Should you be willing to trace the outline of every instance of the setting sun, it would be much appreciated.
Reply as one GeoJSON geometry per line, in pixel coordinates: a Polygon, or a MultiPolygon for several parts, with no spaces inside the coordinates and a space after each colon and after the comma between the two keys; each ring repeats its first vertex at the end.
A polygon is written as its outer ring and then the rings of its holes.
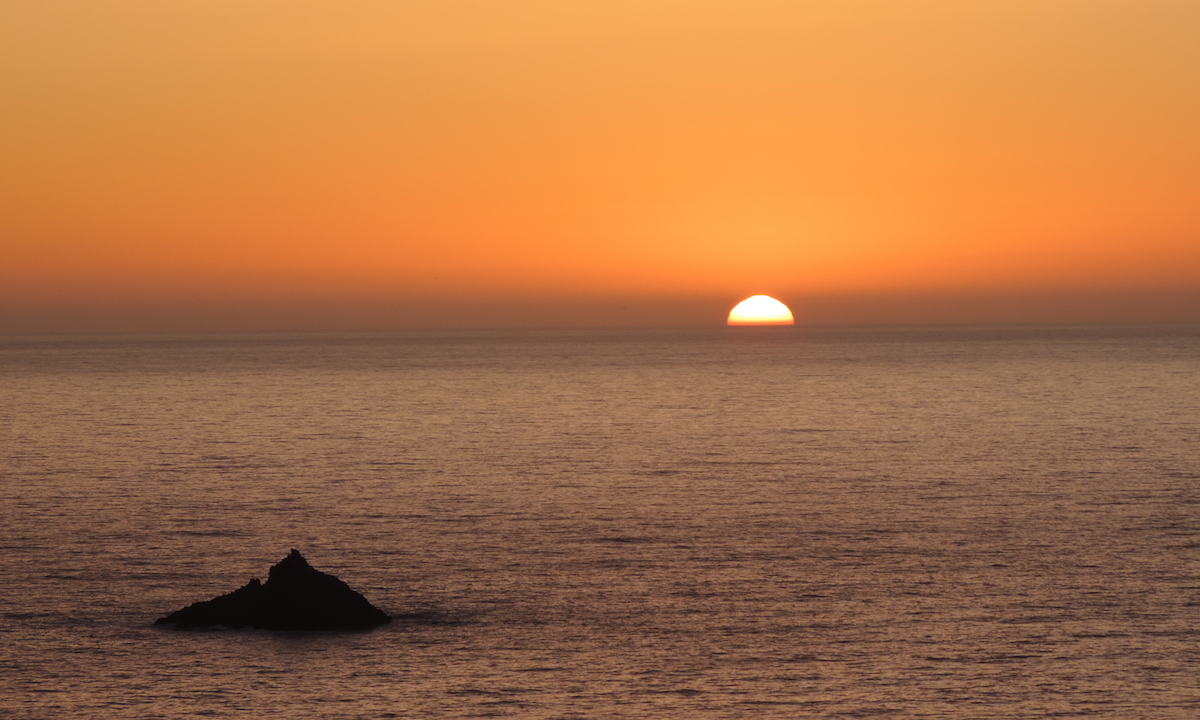
{"type": "Polygon", "coordinates": [[[729,312],[727,325],[794,325],[793,315],[786,305],[775,299],[765,295],[755,295],[740,302],[729,312]]]}

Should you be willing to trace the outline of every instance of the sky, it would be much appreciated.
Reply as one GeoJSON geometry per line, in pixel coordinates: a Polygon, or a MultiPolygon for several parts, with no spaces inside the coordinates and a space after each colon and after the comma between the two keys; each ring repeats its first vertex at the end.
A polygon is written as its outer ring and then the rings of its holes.
{"type": "Polygon", "coordinates": [[[365,329],[720,324],[737,300],[763,292],[787,302],[799,323],[1200,322],[1200,3],[1190,0],[606,0],[600,3],[559,0],[0,0],[0,333],[365,329]]]}

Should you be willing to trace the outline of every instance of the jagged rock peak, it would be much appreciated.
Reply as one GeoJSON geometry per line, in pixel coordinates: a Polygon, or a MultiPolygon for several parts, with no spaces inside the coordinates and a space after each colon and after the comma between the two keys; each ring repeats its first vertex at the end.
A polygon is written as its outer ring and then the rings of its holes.
{"type": "Polygon", "coordinates": [[[268,575],[269,581],[278,575],[290,573],[317,572],[302,555],[299,550],[293,548],[285,558],[270,568],[268,575]]]}

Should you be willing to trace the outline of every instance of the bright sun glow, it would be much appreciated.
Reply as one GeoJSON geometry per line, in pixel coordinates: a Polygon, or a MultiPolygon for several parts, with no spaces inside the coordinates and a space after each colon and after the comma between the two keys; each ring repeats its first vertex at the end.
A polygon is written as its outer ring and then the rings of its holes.
{"type": "Polygon", "coordinates": [[[794,320],[791,311],[782,303],[766,295],[755,295],[740,302],[730,312],[727,320],[728,325],[794,325],[794,320]]]}

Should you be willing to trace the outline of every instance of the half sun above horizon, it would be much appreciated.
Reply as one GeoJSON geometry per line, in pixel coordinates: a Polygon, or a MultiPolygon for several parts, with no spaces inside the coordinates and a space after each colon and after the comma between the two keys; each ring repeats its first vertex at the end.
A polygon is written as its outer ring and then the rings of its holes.
{"type": "Polygon", "coordinates": [[[729,326],[742,325],[794,325],[794,318],[788,307],[779,301],[766,295],[755,295],[740,302],[730,311],[727,322],[729,326]]]}

